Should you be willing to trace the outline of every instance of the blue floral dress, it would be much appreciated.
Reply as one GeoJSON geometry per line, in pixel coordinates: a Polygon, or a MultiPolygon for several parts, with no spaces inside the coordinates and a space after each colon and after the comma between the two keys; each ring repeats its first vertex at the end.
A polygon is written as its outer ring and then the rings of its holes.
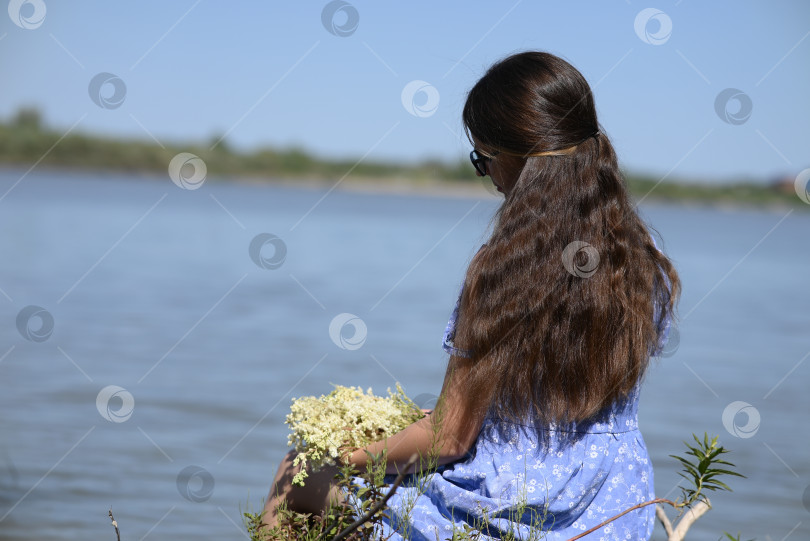
{"type": "MultiPolygon", "coordinates": [[[[381,539],[423,541],[444,541],[452,538],[454,531],[463,531],[466,525],[487,534],[483,539],[500,539],[511,532],[515,539],[539,539],[538,530],[543,530],[545,540],[567,540],[635,505],[654,498],[653,468],[637,421],[639,388],[637,384],[626,400],[611,407],[591,422],[564,431],[551,427],[523,426],[487,418],[474,446],[465,458],[442,467],[422,479],[410,475],[388,502],[388,508],[379,534],[381,539]]],[[[629,513],[587,536],[587,540],[650,539],[654,524],[654,506],[650,505],[629,513]]],[[[452,345],[460,295],[443,336],[443,349],[454,355],[465,354],[452,345]]],[[[668,318],[659,323],[659,353],[668,333],[669,322],[668,318]]],[[[362,486],[363,480],[355,479],[356,486],[362,486]]],[[[395,476],[387,476],[387,482],[392,483],[395,476]]],[[[352,494],[348,500],[358,503],[352,494]]]]}

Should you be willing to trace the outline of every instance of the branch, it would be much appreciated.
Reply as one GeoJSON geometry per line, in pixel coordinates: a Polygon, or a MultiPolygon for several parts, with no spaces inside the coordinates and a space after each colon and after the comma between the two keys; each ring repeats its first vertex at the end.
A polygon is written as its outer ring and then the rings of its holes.
{"type": "Polygon", "coordinates": [[[634,510],[639,509],[648,505],[660,503],[666,503],[675,506],[675,503],[667,499],[661,498],[658,498],[642,503],[629,508],[622,512],[610,518],[582,533],[568,540],[569,541],[575,541],[599,529],[626,514],[634,510]]]}
{"type": "Polygon", "coordinates": [[[708,511],[711,507],[709,500],[706,498],[689,508],[677,523],[675,529],[669,538],[669,541],[682,541],[684,538],[689,527],[700,517],[708,511]]]}
{"type": "Polygon", "coordinates": [[[673,533],[672,525],[662,506],[656,504],[656,515],[659,520],[663,526],[668,539],[670,539],[673,533]]]}
{"type": "Polygon", "coordinates": [[[374,505],[361,517],[345,529],[337,534],[331,541],[340,541],[362,525],[367,522],[378,512],[384,507],[387,502],[393,495],[397,488],[401,485],[408,470],[418,459],[418,454],[414,453],[410,458],[399,475],[397,477],[389,490],[381,500],[374,505]]]}
{"type": "Polygon", "coordinates": [[[120,534],[117,522],[114,518],[111,508],[110,509],[108,514],[111,520],[113,526],[115,530],[117,538],[117,541],[120,541],[120,534]]]}

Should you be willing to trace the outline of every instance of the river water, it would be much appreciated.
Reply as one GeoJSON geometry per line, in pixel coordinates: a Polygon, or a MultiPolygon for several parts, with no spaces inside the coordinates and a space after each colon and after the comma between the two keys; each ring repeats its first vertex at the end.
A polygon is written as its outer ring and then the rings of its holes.
{"type": "MultiPolygon", "coordinates": [[[[480,197],[435,197],[358,192],[308,187],[207,181],[197,190],[182,190],[165,178],[53,171],[2,170],[0,180],[0,539],[115,539],[107,512],[112,509],[124,539],[244,539],[239,509],[259,507],[286,446],[285,415],[292,397],[327,393],[333,384],[371,387],[379,395],[398,381],[412,398],[438,393],[446,361],[440,342],[467,263],[483,241],[498,201],[481,188],[480,197]],[[353,315],[361,333],[330,333],[330,323],[341,314],[353,315]]],[[[724,530],[749,539],[810,539],[810,363],[809,212],[783,209],[749,210],[645,203],[639,212],[659,233],[684,282],[678,331],[669,356],[654,361],[643,387],[639,421],[654,463],[657,496],[677,497],[678,469],[670,454],[682,452],[692,433],[718,434],[745,479],[728,479],[735,492],[712,494],[714,508],[692,528],[693,539],[718,539],[724,530]]]]}

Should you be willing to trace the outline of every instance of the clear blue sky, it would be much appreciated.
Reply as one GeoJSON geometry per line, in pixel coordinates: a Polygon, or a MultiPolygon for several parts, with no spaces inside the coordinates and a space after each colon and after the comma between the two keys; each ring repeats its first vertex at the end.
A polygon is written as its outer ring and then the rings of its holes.
{"type": "MultiPolygon", "coordinates": [[[[627,169],[661,176],[718,180],[738,178],[769,179],[777,175],[793,176],[810,165],[810,1],[662,1],[652,4],[638,0],[453,2],[354,0],[334,15],[334,24],[345,27],[354,9],[360,21],[344,38],[328,32],[321,19],[327,1],[261,2],[194,0],[120,2],[36,0],[47,8],[42,19],[31,2],[20,7],[30,29],[20,28],[3,9],[0,18],[0,117],[7,118],[22,106],[39,106],[48,122],[59,128],[156,139],[162,143],[204,139],[227,132],[226,143],[237,148],[299,145],[322,156],[409,160],[433,157],[452,160],[470,151],[461,131],[460,113],[467,91],[491,63],[512,52],[537,48],[561,55],[581,70],[594,88],[599,117],[627,169]],[[89,82],[100,72],[114,73],[127,85],[123,102],[118,108],[100,108],[88,97],[89,82]],[[402,90],[414,79],[430,83],[440,99],[430,116],[414,116],[402,104],[402,90]],[[729,124],[716,113],[715,99],[726,88],[738,88],[751,103],[750,116],[729,124]],[[654,16],[637,32],[635,23],[640,11],[652,7],[663,13],[654,16]]],[[[733,119],[742,103],[731,99],[726,109],[733,119]]],[[[423,106],[428,94],[416,93],[416,106],[423,106]]],[[[101,89],[109,96],[114,88],[108,84],[101,89]]]]}

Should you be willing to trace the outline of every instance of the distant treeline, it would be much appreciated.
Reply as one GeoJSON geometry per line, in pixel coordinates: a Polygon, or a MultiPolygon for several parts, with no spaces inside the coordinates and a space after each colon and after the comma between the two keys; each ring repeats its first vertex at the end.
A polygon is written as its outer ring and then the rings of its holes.
{"type": "Polygon", "coordinates": [[[0,164],[29,166],[48,153],[41,163],[45,165],[95,169],[105,169],[138,172],[166,172],[171,159],[180,152],[188,152],[198,156],[204,160],[210,177],[234,177],[245,176],[272,179],[301,177],[331,179],[340,178],[350,170],[353,177],[399,177],[462,181],[476,179],[474,171],[468,160],[460,160],[453,165],[437,161],[427,161],[415,165],[380,162],[368,159],[358,163],[356,158],[329,160],[316,157],[300,148],[280,149],[264,148],[251,152],[235,152],[223,141],[215,145],[216,136],[209,141],[179,145],[166,143],[165,148],[147,138],[137,139],[115,138],[73,131],[67,135],[44,125],[40,113],[33,109],[22,109],[8,122],[0,123],[0,164]]]}
{"type": "MultiPolygon", "coordinates": [[[[302,178],[337,180],[348,173],[351,178],[402,179],[415,181],[480,182],[467,158],[452,162],[429,160],[414,164],[351,159],[333,160],[317,157],[299,148],[282,149],[264,148],[250,152],[235,152],[224,141],[214,144],[218,139],[184,145],[168,144],[164,148],[149,139],[114,138],[73,131],[67,134],[44,125],[38,109],[24,108],[7,122],[0,122],[0,164],[27,168],[38,162],[43,166],[153,173],[165,173],[172,158],[180,152],[194,153],[205,161],[209,176],[217,178],[250,177],[268,180],[302,178]]],[[[669,200],[761,204],[780,203],[810,208],[799,199],[788,182],[767,185],[751,183],[713,185],[694,182],[675,182],[668,180],[657,185],[658,179],[629,173],[626,179],[632,196],[649,200],[669,200]]]]}

